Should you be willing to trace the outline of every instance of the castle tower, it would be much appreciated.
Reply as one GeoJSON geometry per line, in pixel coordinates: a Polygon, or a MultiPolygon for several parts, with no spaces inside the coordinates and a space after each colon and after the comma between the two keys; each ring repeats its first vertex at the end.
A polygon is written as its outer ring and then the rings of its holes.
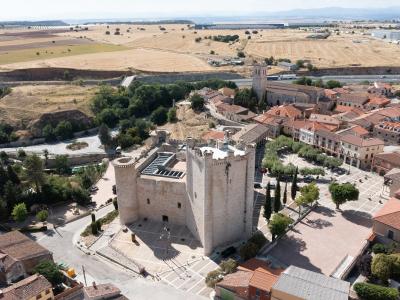
{"type": "Polygon", "coordinates": [[[134,159],[126,157],[122,157],[117,159],[112,162],[114,167],[117,190],[117,195],[118,207],[121,225],[128,225],[138,220],[139,216],[139,205],[136,193],[137,188],[136,187],[137,172],[135,168],[136,163],[134,159]]]}
{"type": "Polygon", "coordinates": [[[209,147],[203,147],[191,149],[187,149],[187,191],[192,213],[187,214],[194,216],[194,222],[188,221],[188,227],[192,232],[196,232],[207,256],[217,247],[226,245],[236,241],[249,238],[252,232],[252,219],[254,194],[253,188],[255,161],[255,151],[252,145],[247,146],[244,152],[223,143],[219,143],[217,148],[209,147]]]}
{"type": "Polygon", "coordinates": [[[263,64],[258,64],[253,66],[253,74],[252,87],[254,92],[256,93],[258,100],[263,100],[265,96],[266,91],[267,79],[268,69],[267,65],[263,64]]]}

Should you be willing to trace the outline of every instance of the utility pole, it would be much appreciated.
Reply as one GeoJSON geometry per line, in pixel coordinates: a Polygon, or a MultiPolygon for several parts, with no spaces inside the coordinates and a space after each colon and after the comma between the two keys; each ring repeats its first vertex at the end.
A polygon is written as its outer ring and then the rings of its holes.
{"type": "Polygon", "coordinates": [[[87,286],[87,284],[85,270],[84,266],[82,264],[82,269],[84,278],[85,286],[87,286]]]}

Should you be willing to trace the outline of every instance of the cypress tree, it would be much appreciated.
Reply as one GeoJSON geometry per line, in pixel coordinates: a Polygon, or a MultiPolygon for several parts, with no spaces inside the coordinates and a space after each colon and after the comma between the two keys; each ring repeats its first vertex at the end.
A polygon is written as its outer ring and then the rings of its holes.
{"type": "Polygon", "coordinates": [[[278,177],[275,193],[274,202],[274,212],[277,213],[280,211],[281,207],[281,194],[280,181],[278,177]]]}
{"type": "Polygon", "coordinates": [[[283,197],[283,201],[282,199],[284,205],[286,205],[287,201],[287,183],[286,181],[285,185],[283,197]]]}
{"type": "Polygon", "coordinates": [[[264,218],[267,220],[268,224],[271,217],[272,212],[271,197],[270,189],[270,185],[268,182],[266,190],[266,195],[264,207],[264,218]]]}
{"type": "Polygon", "coordinates": [[[296,167],[295,173],[293,177],[291,188],[291,196],[293,200],[295,200],[297,192],[297,181],[298,167],[296,167]]]}

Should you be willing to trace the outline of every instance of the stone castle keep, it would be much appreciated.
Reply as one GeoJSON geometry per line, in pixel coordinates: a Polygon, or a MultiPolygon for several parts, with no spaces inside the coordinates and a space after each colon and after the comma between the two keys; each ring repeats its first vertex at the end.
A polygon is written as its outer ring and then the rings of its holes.
{"type": "Polygon", "coordinates": [[[154,147],[146,156],[138,160],[131,158],[123,157],[114,161],[120,219],[122,225],[128,225],[140,220],[146,220],[186,226],[194,236],[203,245],[205,255],[210,255],[215,247],[225,245],[243,239],[249,238],[252,234],[253,194],[255,159],[255,148],[253,144],[245,145],[241,143],[233,146],[226,134],[225,140],[217,142],[211,141],[206,145],[196,144],[194,140],[188,139],[186,144],[173,145],[165,143],[158,147],[154,147]]]}

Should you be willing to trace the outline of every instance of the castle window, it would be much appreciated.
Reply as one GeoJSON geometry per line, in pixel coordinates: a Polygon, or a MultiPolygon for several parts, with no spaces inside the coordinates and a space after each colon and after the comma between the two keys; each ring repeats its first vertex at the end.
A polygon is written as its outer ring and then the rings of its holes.
{"type": "Polygon", "coordinates": [[[180,210],[181,207],[181,203],[179,201],[177,205],[180,210]]]}
{"type": "Polygon", "coordinates": [[[151,199],[147,198],[147,204],[150,204],[150,200],[151,199]]]}
{"type": "Polygon", "coordinates": [[[195,191],[194,195],[196,199],[197,197],[197,193],[195,191]]]}

